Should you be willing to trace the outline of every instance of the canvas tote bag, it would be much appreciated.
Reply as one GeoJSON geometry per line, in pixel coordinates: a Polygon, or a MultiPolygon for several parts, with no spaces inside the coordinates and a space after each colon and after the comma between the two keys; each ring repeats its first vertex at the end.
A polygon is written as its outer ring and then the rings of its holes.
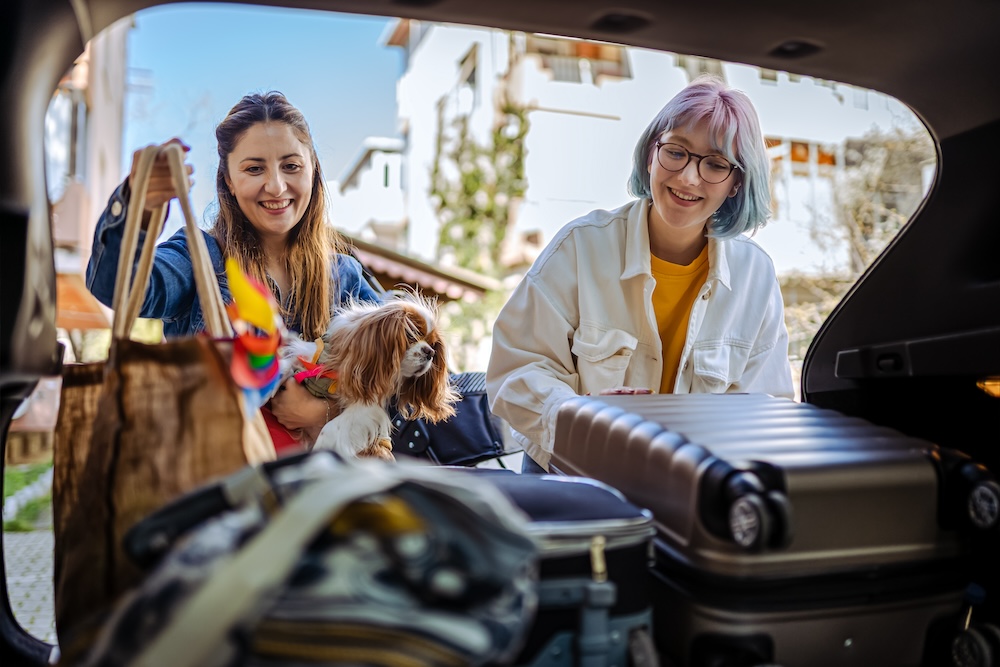
{"type": "Polygon", "coordinates": [[[187,179],[180,146],[148,147],[140,156],[126,220],[116,279],[112,339],[107,362],[66,366],[64,370],[60,410],[55,434],[53,496],[55,552],[54,575],[57,634],[64,662],[71,664],[87,649],[100,622],[118,596],[141,580],[141,572],[123,555],[122,535],[142,517],[187,491],[251,464],[274,459],[274,448],[259,410],[248,419],[241,390],[233,383],[229,368],[232,332],[202,233],[198,229],[187,192],[187,179]],[[199,299],[205,315],[208,336],[201,335],[150,345],[128,339],[141,306],[151,272],[155,241],[163,226],[165,206],[153,212],[133,281],[132,275],[149,175],[158,152],[167,154],[182,207],[199,299]]]}

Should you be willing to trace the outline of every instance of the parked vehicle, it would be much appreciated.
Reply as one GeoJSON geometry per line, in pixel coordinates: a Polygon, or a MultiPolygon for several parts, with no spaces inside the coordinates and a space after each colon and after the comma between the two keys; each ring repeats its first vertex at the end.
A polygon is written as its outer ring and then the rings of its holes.
{"type": "MultiPolygon", "coordinates": [[[[513,0],[496,4],[474,0],[371,0],[362,3],[343,0],[267,0],[266,4],[408,17],[572,36],[705,56],[873,88],[907,103],[928,127],[937,149],[938,172],[923,206],[862,276],[820,329],[805,358],[801,383],[802,401],[864,419],[966,454],[993,471],[1000,471],[1000,227],[995,200],[1000,150],[1000,38],[1000,2],[956,0],[945,5],[928,0],[790,4],[773,0],[749,3],[726,0],[704,3],[606,3],[593,1],[513,0]]],[[[50,95],[88,39],[118,19],[161,2],[146,0],[106,0],[90,3],[55,0],[11,0],[0,23],[0,91],[6,107],[0,123],[0,430],[5,435],[16,409],[42,377],[58,374],[61,360],[56,339],[53,246],[43,155],[43,124],[50,95]]],[[[979,536],[970,568],[988,596],[972,608],[972,622],[1000,624],[1000,531],[979,536]]],[[[23,631],[12,616],[5,579],[0,577],[0,665],[42,665],[48,662],[53,647],[23,631]]]]}

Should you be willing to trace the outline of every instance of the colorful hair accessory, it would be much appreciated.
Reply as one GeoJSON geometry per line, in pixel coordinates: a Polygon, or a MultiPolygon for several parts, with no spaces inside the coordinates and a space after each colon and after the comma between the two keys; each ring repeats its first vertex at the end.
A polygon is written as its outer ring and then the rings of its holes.
{"type": "Polygon", "coordinates": [[[226,273],[234,301],[226,306],[235,332],[230,374],[244,392],[247,409],[252,411],[262,406],[275,390],[280,379],[280,369],[277,353],[282,337],[283,325],[277,305],[270,291],[258,282],[244,273],[233,258],[226,258],[226,273]]]}
{"type": "Polygon", "coordinates": [[[230,289],[233,297],[239,319],[271,335],[279,327],[280,322],[272,293],[257,281],[243,273],[238,264],[233,258],[226,258],[226,271],[230,289]]]}
{"type": "Polygon", "coordinates": [[[307,379],[325,378],[328,382],[311,383],[308,388],[313,392],[319,391],[321,385],[327,384],[327,393],[332,394],[336,392],[338,375],[336,369],[326,369],[324,365],[318,362],[324,348],[324,340],[320,338],[315,340],[316,350],[311,360],[298,355],[297,359],[304,369],[292,375],[300,385],[307,379]]]}

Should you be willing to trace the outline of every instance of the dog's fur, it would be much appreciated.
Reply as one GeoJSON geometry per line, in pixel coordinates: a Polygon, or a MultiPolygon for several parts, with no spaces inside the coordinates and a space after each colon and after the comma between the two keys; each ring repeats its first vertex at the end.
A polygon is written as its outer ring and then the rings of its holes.
{"type": "MultiPolygon", "coordinates": [[[[345,457],[366,456],[393,460],[390,436],[392,426],[385,407],[394,397],[400,414],[407,419],[421,418],[432,423],[447,419],[455,414],[454,405],[459,397],[448,381],[445,344],[437,327],[437,311],[434,303],[416,294],[408,293],[380,304],[354,302],[337,312],[323,337],[323,348],[318,361],[325,369],[337,372],[337,387],[331,398],[340,408],[339,414],[322,429],[313,447],[332,450],[345,457]]],[[[311,358],[316,354],[316,342],[292,341],[282,353],[286,359],[311,358]]]]}

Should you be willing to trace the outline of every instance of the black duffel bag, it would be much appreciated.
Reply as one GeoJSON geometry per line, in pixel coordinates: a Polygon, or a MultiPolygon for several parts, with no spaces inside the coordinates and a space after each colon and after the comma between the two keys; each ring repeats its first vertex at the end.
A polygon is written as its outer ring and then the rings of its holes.
{"type": "Polygon", "coordinates": [[[456,415],[446,421],[429,424],[420,419],[409,421],[400,416],[392,405],[389,409],[393,426],[392,442],[394,455],[404,455],[426,460],[439,465],[473,466],[478,463],[520,451],[520,447],[512,446],[505,437],[508,428],[505,422],[490,411],[486,395],[484,371],[451,374],[450,381],[463,398],[455,405],[456,415]]]}

